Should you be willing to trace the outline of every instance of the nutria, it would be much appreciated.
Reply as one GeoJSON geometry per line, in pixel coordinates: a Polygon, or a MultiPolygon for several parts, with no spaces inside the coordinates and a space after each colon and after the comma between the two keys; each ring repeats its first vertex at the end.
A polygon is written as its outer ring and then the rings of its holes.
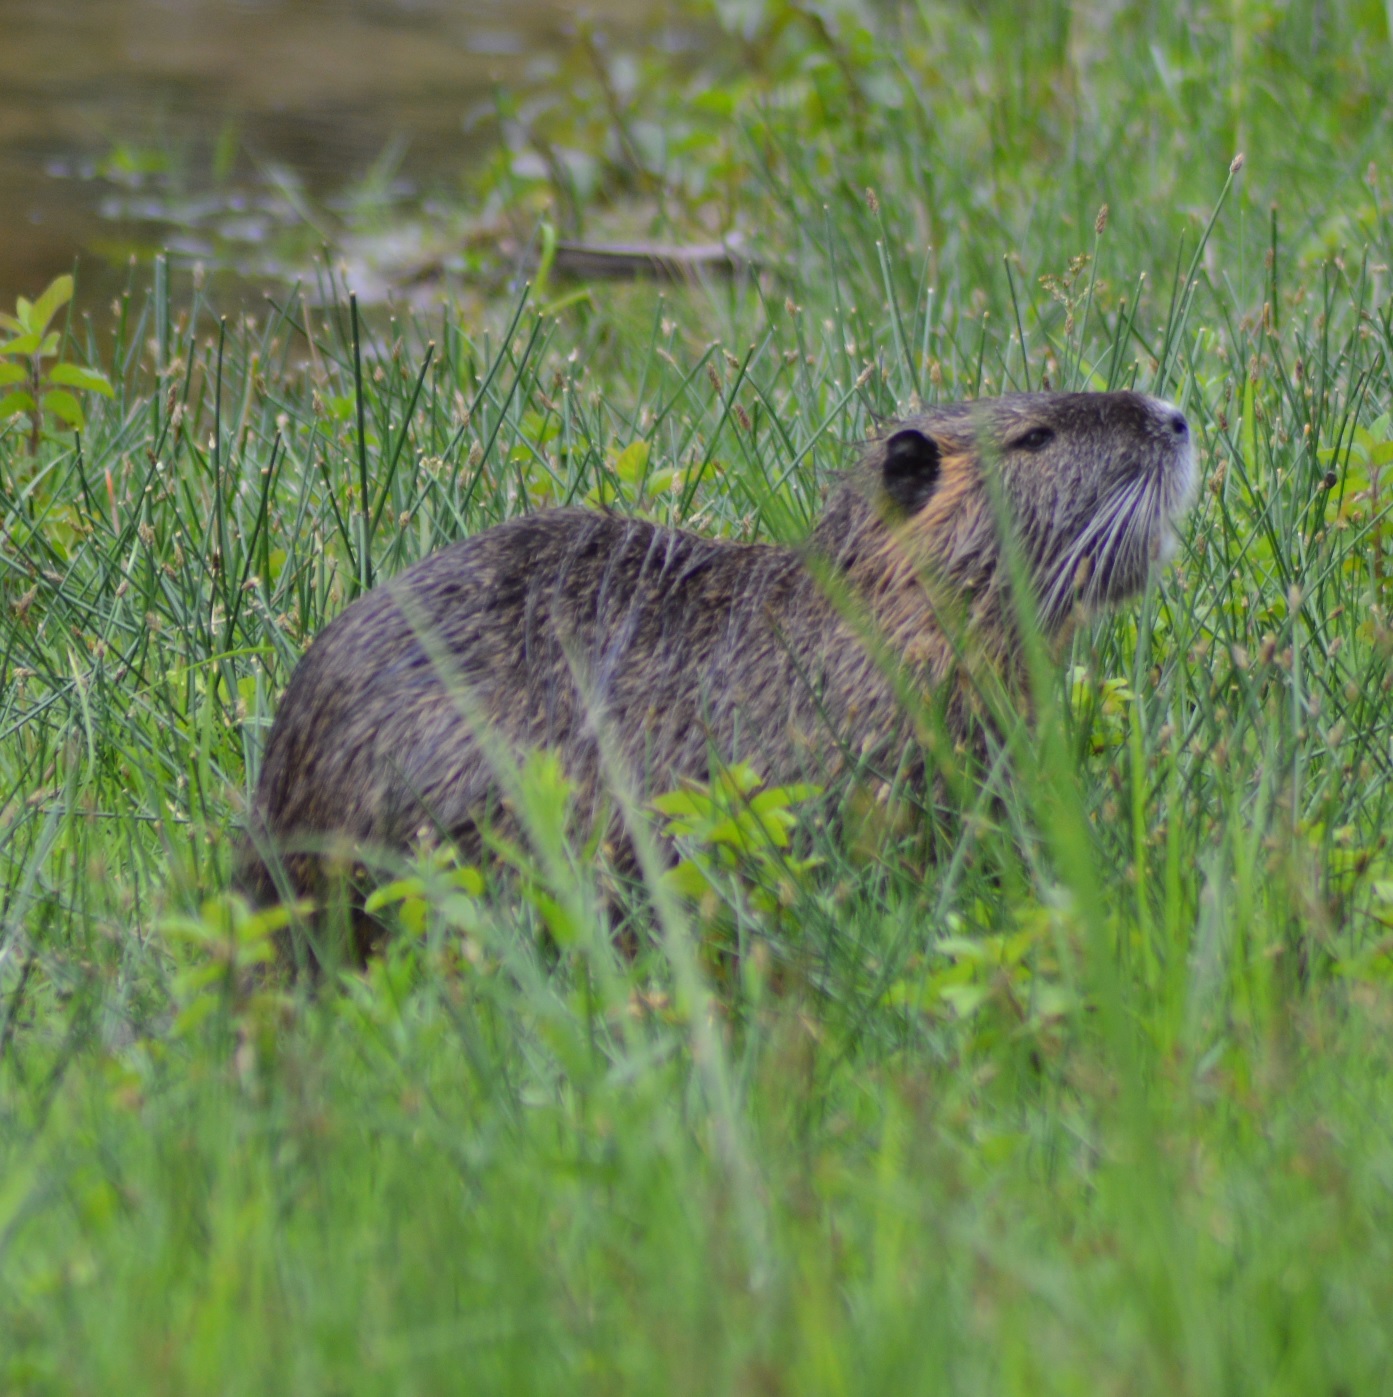
{"type": "Polygon", "coordinates": [[[1019,627],[997,519],[1010,518],[1042,633],[1059,638],[1078,610],[1132,596],[1174,545],[1173,529],[1195,489],[1194,457],[1188,425],[1176,407],[1136,392],[1024,394],[932,408],[899,424],[871,446],[839,486],[803,547],[720,540],[613,514],[568,507],[521,516],[439,551],[354,602],[317,637],[293,674],[269,738],[243,853],[240,885],[259,902],[286,888],[320,895],[324,842],[400,850],[429,828],[478,853],[480,823],[508,820],[497,774],[498,739],[515,755],[543,745],[559,751],[583,820],[605,810],[620,845],[624,834],[601,767],[618,759],[641,794],[710,776],[713,758],[749,761],[770,783],[832,777],[851,758],[886,757],[891,770],[914,742],[901,695],[908,674],[955,732],[974,722],[964,652],[988,662],[1018,696],[1024,683],[1019,627]],[[605,760],[596,737],[596,717],[604,723],[605,760]]]}

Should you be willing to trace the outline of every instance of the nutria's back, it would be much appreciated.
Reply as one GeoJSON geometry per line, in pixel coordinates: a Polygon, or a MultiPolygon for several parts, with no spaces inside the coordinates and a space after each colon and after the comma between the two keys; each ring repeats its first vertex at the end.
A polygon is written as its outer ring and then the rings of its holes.
{"type": "MultiPolygon", "coordinates": [[[[999,539],[998,506],[1013,523],[1045,631],[1058,635],[1080,604],[1107,604],[1137,592],[1166,550],[1194,487],[1193,453],[1185,420],[1174,407],[1137,393],[1023,395],[936,408],[904,423],[874,446],[833,497],[807,545],[798,549],[716,540],[613,515],[566,508],[518,518],[442,550],[350,605],[315,641],[293,675],[268,740],[240,880],[260,900],[275,895],[268,863],[282,860],[288,886],[314,895],[320,888],[319,848],[327,837],[401,848],[426,827],[475,848],[481,821],[507,821],[495,768],[498,743],[515,756],[539,745],[558,749],[585,816],[608,807],[595,725],[639,792],[669,789],[683,777],[707,778],[713,759],[751,761],[770,781],[829,776],[848,761],[884,753],[893,769],[910,731],[883,658],[888,648],[928,690],[961,684],[964,645],[1016,683],[1015,613],[999,539]]],[[[965,709],[948,702],[949,721],[965,721],[965,709]]]]}

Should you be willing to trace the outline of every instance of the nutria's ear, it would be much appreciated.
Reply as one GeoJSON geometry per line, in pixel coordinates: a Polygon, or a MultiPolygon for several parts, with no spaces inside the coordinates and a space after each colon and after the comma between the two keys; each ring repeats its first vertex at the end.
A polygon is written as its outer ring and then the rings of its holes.
{"type": "Polygon", "coordinates": [[[908,428],[896,432],[885,442],[882,472],[885,489],[890,498],[908,513],[915,513],[926,504],[937,484],[941,455],[938,444],[930,437],[916,429],[908,428]]]}

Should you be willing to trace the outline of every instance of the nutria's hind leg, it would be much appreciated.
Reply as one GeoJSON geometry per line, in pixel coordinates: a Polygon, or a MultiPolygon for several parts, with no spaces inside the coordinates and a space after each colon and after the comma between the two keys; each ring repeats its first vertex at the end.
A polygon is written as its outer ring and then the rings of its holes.
{"type": "Polygon", "coordinates": [[[233,891],[241,895],[254,908],[265,908],[280,902],[291,887],[290,878],[262,813],[253,807],[237,842],[231,886],[233,891]]]}
{"type": "MultiPolygon", "coordinates": [[[[316,861],[284,851],[269,830],[261,812],[252,811],[239,841],[232,881],[232,890],[244,898],[255,911],[291,904],[308,896],[312,902],[317,872],[316,861]]],[[[309,928],[295,920],[275,933],[276,962],[284,969],[304,968],[314,959],[307,946],[309,928]]]]}
{"type": "Polygon", "coordinates": [[[317,862],[316,910],[310,928],[299,928],[301,961],[308,960],[316,975],[332,965],[348,969],[360,969],[383,948],[394,929],[387,915],[379,916],[365,910],[373,890],[400,878],[411,876],[413,861],[432,847],[453,846],[460,864],[481,865],[486,855],[480,830],[473,821],[465,821],[448,831],[425,826],[414,843],[391,850],[353,850],[347,858],[343,852],[317,862]]]}
{"type": "Polygon", "coordinates": [[[480,824],[471,817],[454,823],[446,833],[445,838],[449,845],[455,849],[459,864],[479,867],[486,858],[486,848],[480,824]]]}
{"type": "Polygon", "coordinates": [[[315,974],[334,969],[358,970],[365,966],[370,956],[381,947],[389,932],[387,924],[365,910],[367,899],[377,882],[359,860],[332,859],[322,866],[319,895],[312,925],[312,937],[303,937],[313,958],[315,974]]]}
{"type": "Polygon", "coordinates": [[[274,933],[276,961],[283,971],[319,978],[326,969],[339,966],[360,966],[381,940],[385,927],[364,911],[364,901],[372,886],[356,850],[339,836],[329,840],[298,840],[291,844],[269,835],[263,820],[254,816],[248,823],[238,853],[232,886],[255,910],[309,903],[307,915],[297,909],[287,924],[274,933]]]}
{"type": "Polygon", "coordinates": [[[380,937],[381,929],[365,925],[361,869],[342,860],[324,861],[316,857],[289,855],[283,860],[291,884],[286,895],[273,897],[271,901],[287,905],[293,900],[310,903],[307,915],[296,915],[275,933],[276,961],[288,973],[319,979],[326,970],[363,965],[368,952],[380,937]]]}

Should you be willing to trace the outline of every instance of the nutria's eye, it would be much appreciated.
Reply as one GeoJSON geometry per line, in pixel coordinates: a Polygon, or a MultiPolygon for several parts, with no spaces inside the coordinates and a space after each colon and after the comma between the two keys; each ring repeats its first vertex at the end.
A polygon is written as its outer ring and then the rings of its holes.
{"type": "Polygon", "coordinates": [[[911,514],[923,507],[932,494],[938,479],[941,455],[938,443],[917,429],[903,429],[886,440],[882,472],[885,489],[892,501],[911,514]]]}
{"type": "Polygon", "coordinates": [[[1032,452],[1038,452],[1051,442],[1055,436],[1053,429],[1041,425],[1026,432],[1010,443],[1011,449],[1032,452]]]}

